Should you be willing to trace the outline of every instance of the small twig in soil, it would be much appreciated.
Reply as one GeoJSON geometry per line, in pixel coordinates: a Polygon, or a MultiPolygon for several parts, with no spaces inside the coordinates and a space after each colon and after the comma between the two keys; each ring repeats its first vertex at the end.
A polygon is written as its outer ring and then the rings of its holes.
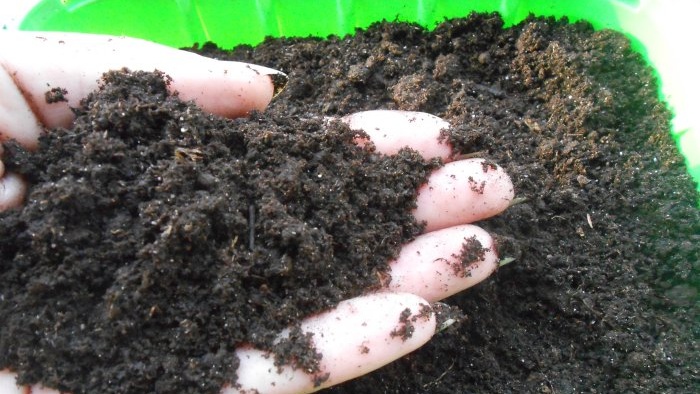
{"type": "Polygon", "coordinates": [[[432,385],[437,385],[446,375],[453,367],[455,363],[455,362],[454,358],[450,366],[437,378],[435,380],[424,385],[423,386],[424,389],[432,385]]]}
{"type": "Polygon", "coordinates": [[[510,203],[508,207],[510,208],[511,207],[528,201],[528,198],[526,197],[515,197],[510,203]]]}
{"type": "Polygon", "coordinates": [[[464,153],[456,155],[454,158],[455,161],[468,159],[477,158],[482,158],[488,156],[488,151],[484,150],[473,152],[468,153],[464,153]]]}

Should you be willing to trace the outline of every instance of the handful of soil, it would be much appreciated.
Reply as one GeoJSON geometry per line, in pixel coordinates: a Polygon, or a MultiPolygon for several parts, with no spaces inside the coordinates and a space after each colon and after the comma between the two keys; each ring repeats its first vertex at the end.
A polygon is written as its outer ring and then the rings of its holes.
{"type": "MultiPolygon", "coordinates": [[[[390,158],[352,144],[358,133],[341,124],[275,114],[255,114],[245,120],[228,120],[205,114],[195,106],[168,95],[164,74],[122,71],[106,74],[103,86],[84,101],[72,130],[54,130],[42,137],[37,153],[29,153],[14,144],[7,144],[4,159],[8,170],[21,172],[33,186],[22,209],[1,214],[0,239],[2,298],[0,305],[0,366],[19,370],[20,382],[40,382],[74,393],[218,392],[226,381],[235,381],[235,346],[245,341],[269,350],[277,333],[300,319],[375,287],[400,247],[422,230],[411,214],[417,189],[437,163],[426,164],[418,154],[407,149],[390,158]]],[[[284,348],[286,353],[276,355],[280,361],[307,360],[303,368],[314,371],[319,357],[305,340],[284,348]]]]}

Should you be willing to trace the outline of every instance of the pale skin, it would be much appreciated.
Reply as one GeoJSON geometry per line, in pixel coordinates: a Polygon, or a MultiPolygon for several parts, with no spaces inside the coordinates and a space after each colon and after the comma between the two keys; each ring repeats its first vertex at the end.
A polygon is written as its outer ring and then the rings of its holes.
{"type": "MultiPolygon", "coordinates": [[[[369,111],[340,118],[353,128],[364,130],[381,153],[392,154],[406,146],[416,149],[426,159],[441,157],[447,164],[430,175],[428,182],[419,189],[414,217],[427,223],[425,233],[403,247],[398,258],[390,262],[391,276],[383,290],[345,301],[336,308],[304,319],[302,329],[313,334],[314,345],[323,356],[320,374],[329,374],[322,386],[314,387],[314,377],[286,366],[280,374],[262,351],[241,344],[237,352],[241,360],[237,384],[222,387],[223,393],[308,393],[363,375],[416,349],[428,341],[436,332],[436,321],[433,313],[419,315],[425,306],[468,288],[487,278],[499,266],[493,240],[489,234],[471,223],[498,214],[507,208],[513,198],[513,185],[502,168],[477,159],[450,161],[453,154],[449,145],[439,142],[440,131],[450,126],[444,120],[425,113],[389,111],[369,111]],[[467,269],[471,275],[455,273],[454,264],[465,239],[476,237],[487,250],[482,261],[474,261],[467,269]],[[415,318],[413,335],[406,339],[390,333],[399,327],[398,317],[407,307],[415,318]],[[475,183],[484,189],[471,187],[475,183]]],[[[271,69],[239,63],[218,61],[131,38],[42,32],[38,33],[1,33],[0,41],[0,140],[14,139],[31,149],[36,147],[38,136],[48,128],[59,126],[69,127],[73,119],[70,109],[96,87],[101,74],[109,69],[159,70],[172,77],[171,90],[179,92],[181,98],[194,101],[207,111],[226,117],[242,116],[254,109],[263,110],[274,96],[275,87],[270,76],[281,73],[271,69]],[[68,102],[46,103],[44,92],[54,87],[66,88],[68,102]]],[[[28,186],[19,176],[6,171],[0,160],[0,210],[12,209],[21,205],[28,186]]],[[[13,372],[0,370],[0,393],[59,393],[41,386],[17,387],[13,372]]]]}

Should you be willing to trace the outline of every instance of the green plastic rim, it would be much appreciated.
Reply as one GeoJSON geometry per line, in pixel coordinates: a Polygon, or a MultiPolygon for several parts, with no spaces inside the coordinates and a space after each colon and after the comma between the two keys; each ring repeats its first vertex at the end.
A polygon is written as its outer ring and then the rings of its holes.
{"type": "Polygon", "coordinates": [[[269,0],[42,0],[30,11],[19,25],[22,30],[89,32],[139,37],[175,47],[185,47],[211,41],[226,49],[241,44],[257,45],[266,37],[326,37],[332,34],[343,36],[382,20],[411,21],[431,29],[446,18],[465,17],[471,12],[500,12],[508,26],[520,22],[531,13],[538,16],[568,17],[572,21],[586,19],[597,28],[610,28],[624,33],[631,38],[634,46],[657,71],[661,81],[660,97],[668,103],[674,114],[671,133],[686,161],[688,171],[700,189],[700,110],[695,108],[700,101],[700,78],[695,70],[695,37],[700,37],[700,28],[695,19],[700,13],[700,2],[693,0],[599,0],[577,1],[545,0],[319,0],[311,1],[269,0]]]}

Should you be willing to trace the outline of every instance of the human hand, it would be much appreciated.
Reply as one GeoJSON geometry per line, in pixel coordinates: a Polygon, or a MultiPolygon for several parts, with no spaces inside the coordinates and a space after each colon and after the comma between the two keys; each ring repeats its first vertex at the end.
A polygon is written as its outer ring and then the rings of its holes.
{"type": "MultiPolygon", "coordinates": [[[[507,207],[513,195],[511,182],[500,168],[480,160],[465,160],[449,163],[431,175],[429,182],[420,189],[415,217],[427,222],[426,233],[404,247],[398,259],[391,263],[391,278],[384,291],[345,301],[335,309],[307,319],[302,324],[302,329],[311,333],[318,352],[322,354],[321,369],[329,378],[319,387],[314,387],[314,377],[286,366],[279,375],[273,360],[260,351],[246,347],[239,348],[238,388],[226,387],[223,391],[232,393],[256,388],[261,392],[305,392],[339,383],[371,371],[421,346],[433,335],[436,329],[435,317],[427,305],[478,283],[495,270],[498,261],[490,235],[468,223],[499,213],[507,207]],[[473,237],[488,251],[466,268],[458,260],[465,240],[473,237]],[[411,312],[409,319],[414,330],[412,335],[395,335],[400,326],[398,317],[407,307],[411,312]]],[[[239,116],[251,109],[263,109],[274,94],[269,78],[248,73],[247,67],[236,68],[228,63],[194,59],[194,55],[127,39],[111,38],[109,45],[103,41],[93,49],[94,37],[56,36],[40,33],[43,39],[15,47],[16,52],[37,45],[46,45],[32,52],[66,61],[63,65],[54,63],[50,72],[40,62],[28,73],[20,57],[12,57],[13,63],[0,59],[4,67],[14,78],[6,78],[1,86],[4,92],[17,85],[30,92],[25,111],[20,110],[27,94],[6,95],[0,99],[0,131],[5,138],[14,138],[28,146],[33,146],[40,131],[39,119],[47,126],[68,125],[72,117],[66,103],[46,104],[43,93],[53,87],[67,88],[69,104],[75,106],[80,99],[96,87],[97,80],[103,71],[126,66],[132,69],[161,70],[173,78],[172,89],[179,91],[182,98],[194,98],[204,109],[226,116],[239,116]],[[76,43],[72,50],[83,51],[101,60],[92,62],[77,55],[65,56],[65,45],[76,43]],[[234,95],[220,91],[229,77],[233,79],[234,95]],[[96,55],[97,48],[111,45],[117,40],[116,49],[96,55]],[[248,82],[239,82],[233,75],[246,76],[248,82]],[[44,48],[50,44],[55,51],[49,56],[44,48]],[[210,88],[201,89],[203,81],[209,83],[210,88]],[[135,60],[145,52],[147,60],[135,60]],[[187,56],[187,62],[178,62],[182,55],[187,56]],[[222,97],[232,97],[231,102],[222,101],[222,97]],[[239,70],[225,73],[211,70],[239,70]],[[222,109],[226,103],[235,109],[222,109]],[[51,106],[64,105],[63,111],[51,106]],[[20,78],[31,78],[28,83],[20,78]]],[[[343,118],[352,128],[365,130],[380,153],[392,154],[405,145],[414,148],[427,158],[440,157],[448,161],[452,153],[447,145],[438,142],[439,131],[448,126],[443,120],[424,114],[372,111],[343,118]]],[[[24,193],[19,179],[6,174],[3,182],[6,207],[19,204],[24,193]]],[[[0,393],[15,389],[12,374],[6,373],[0,377],[0,393]]],[[[11,57],[12,50],[0,44],[2,56],[11,57]]],[[[32,393],[54,391],[33,387],[32,393]]],[[[257,69],[262,74],[275,70],[257,69]]]]}
{"type": "MultiPolygon", "coordinates": [[[[193,100],[209,112],[226,117],[240,117],[253,110],[263,110],[286,82],[286,76],[279,71],[251,64],[219,61],[145,41],[131,38],[69,33],[25,32],[1,32],[0,41],[0,142],[12,139],[31,149],[36,148],[39,136],[44,128],[69,127],[74,119],[71,107],[78,107],[81,100],[98,87],[98,82],[105,71],[127,67],[133,70],[153,71],[159,69],[172,77],[171,91],[177,91],[183,100],[193,100]],[[49,90],[53,99],[49,100],[49,90]]],[[[4,167],[0,161],[0,210],[19,205],[26,189],[20,178],[12,174],[5,174],[4,167]]],[[[0,160],[2,155],[2,149],[0,145],[0,160]]]]}

